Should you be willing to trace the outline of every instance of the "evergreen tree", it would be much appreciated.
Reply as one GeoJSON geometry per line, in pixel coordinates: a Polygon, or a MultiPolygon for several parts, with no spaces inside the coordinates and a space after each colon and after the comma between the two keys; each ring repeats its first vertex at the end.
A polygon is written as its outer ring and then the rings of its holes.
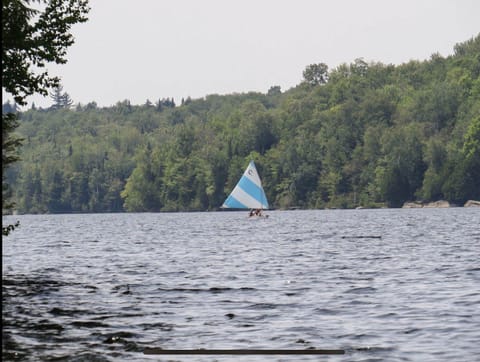
{"type": "Polygon", "coordinates": [[[53,101],[53,105],[49,109],[55,110],[69,108],[73,105],[73,101],[70,97],[68,93],[64,92],[63,91],[63,86],[59,85],[58,86],[54,88],[53,92],[50,93],[50,96],[53,101]]]}

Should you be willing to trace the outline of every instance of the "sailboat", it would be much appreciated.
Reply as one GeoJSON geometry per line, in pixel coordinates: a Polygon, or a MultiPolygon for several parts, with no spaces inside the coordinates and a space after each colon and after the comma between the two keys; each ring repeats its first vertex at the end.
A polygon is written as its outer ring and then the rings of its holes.
{"type": "Polygon", "coordinates": [[[249,164],[239,181],[225,201],[221,208],[250,209],[250,216],[264,216],[261,212],[261,210],[270,208],[263,188],[262,183],[255,165],[253,159],[249,164]]]}

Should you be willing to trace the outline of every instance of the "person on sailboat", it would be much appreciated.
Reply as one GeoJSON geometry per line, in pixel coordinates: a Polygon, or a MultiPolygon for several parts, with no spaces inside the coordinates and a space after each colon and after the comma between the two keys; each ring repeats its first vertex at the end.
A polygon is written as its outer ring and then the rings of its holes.
{"type": "Polygon", "coordinates": [[[262,214],[261,209],[257,209],[259,208],[255,209],[251,209],[249,213],[249,217],[258,216],[262,216],[262,214]]]}

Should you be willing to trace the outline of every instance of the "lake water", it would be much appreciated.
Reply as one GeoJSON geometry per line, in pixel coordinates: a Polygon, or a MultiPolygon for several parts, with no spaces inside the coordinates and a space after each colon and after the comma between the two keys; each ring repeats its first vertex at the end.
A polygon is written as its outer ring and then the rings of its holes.
{"type": "Polygon", "coordinates": [[[22,226],[3,239],[2,354],[4,360],[41,361],[450,361],[479,361],[480,352],[480,208],[450,208],[445,209],[318,210],[314,211],[270,211],[268,219],[248,219],[246,212],[32,215],[10,216],[5,221],[20,220],[22,226]],[[214,356],[144,355],[145,348],[180,349],[267,349],[271,350],[342,349],[346,354],[327,356],[291,355],[214,356]]]}

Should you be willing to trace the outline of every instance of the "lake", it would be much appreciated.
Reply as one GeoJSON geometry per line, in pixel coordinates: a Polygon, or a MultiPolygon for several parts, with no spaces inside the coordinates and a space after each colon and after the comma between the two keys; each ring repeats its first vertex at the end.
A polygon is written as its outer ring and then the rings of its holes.
{"type": "Polygon", "coordinates": [[[7,222],[20,221],[21,226],[9,236],[3,238],[2,355],[4,360],[41,361],[318,361],[474,361],[480,354],[480,208],[449,208],[445,209],[412,209],[269,211],[268,219],[249,219],[246,212],[146,213],[49,215],[24,215],[3,217],[7,222]],[[303,355],[211,355],[197,356],[144,354],[150,348],[182,350],[193,349],[343,350],[346,354],[321,356],[303,355]]]}

